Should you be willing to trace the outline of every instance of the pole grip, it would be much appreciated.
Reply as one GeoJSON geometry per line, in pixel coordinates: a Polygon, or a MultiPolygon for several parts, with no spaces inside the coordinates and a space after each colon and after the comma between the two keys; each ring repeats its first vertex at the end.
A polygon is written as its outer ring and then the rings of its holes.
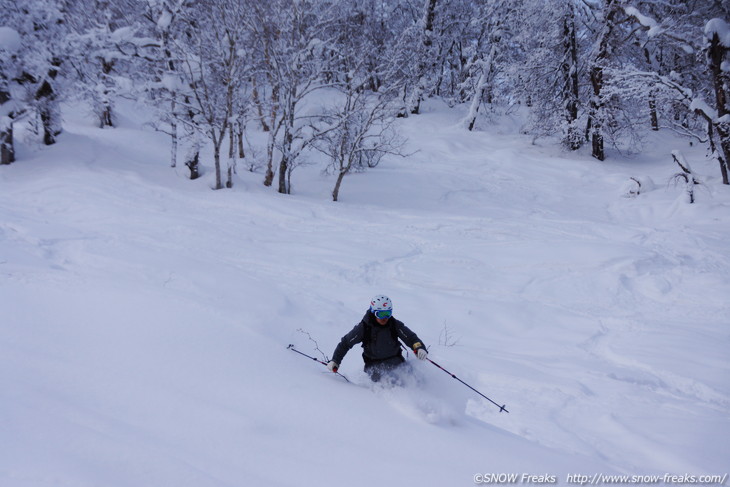
{"type": "MultiPolygon", "coordinates": [[[[327,366],[327,363],[316,358],[306,354],[296,349],[293,344],[289,344],[286,349],[288,349],[313,360],[323,365],[327,366]]],[[[339,370],[334,370],[333,372],[338,375],[342,377],[348,382],[350,382],[348,378],[342,374],[337,371],[339,370]]]]}

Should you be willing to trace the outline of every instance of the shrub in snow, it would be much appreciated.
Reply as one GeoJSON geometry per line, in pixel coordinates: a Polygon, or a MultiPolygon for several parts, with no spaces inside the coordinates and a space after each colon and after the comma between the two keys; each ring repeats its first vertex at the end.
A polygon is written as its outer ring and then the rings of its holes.
{"type": "Polygon", "coordinates": [[[681,170],[681,172],[674,174],[670,180],[674,182],[675,186],[678,184],[683,184],[686,191],[686,201],[691,204],[695,202],[694,187],[702,183],[693,173],[688,163],[680,152],[675,150],[672,153],[673,160],[677,163],[681,170]]]}
{"type": "Polygon", "coordinates": [[[630,177],[621,187],[620,193],[623,197],[632,198],[637,196],[642,193],[645,193],[654,189],[655,186],[653,180],[647,176],[642,177],[630,177]]]}

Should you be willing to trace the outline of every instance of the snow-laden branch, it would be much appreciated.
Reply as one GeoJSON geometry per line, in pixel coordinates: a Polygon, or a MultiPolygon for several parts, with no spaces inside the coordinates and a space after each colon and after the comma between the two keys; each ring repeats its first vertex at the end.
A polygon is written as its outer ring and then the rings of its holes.
{"type": "Polygon", "coordinates": [[[669,29],[654,19],[642,13],[635,7],[628,6],[624,8],[625,14],[631,18],[635,19],[640,25],[642,29],[646,31],[647,36],[650,40],[662,36],[669,38],[678,43],[682,49],[689,54],[695,52],[696,48],[691,45],[689,41],[674,33],[669,29]]]}
{"type": "Polygon", "coordinates": [[[717,35],[720,43],[724,47],[730,49],[730,25],[723,19],[719,18],[715,18],[708,21],[705,26],[704,33],[707,41],[717,35]]]}
{"type": "Polygon", "coordinates": [[[664,88],[675,94],[674,99],[686,105],[689,110],[699,115],[709,122],[715,124],[722,123],[726,121],[727,116],[719,118],[717,110],[708,104],[704,98],[695,94],[693,90],[682,85],[668,76],[664,76],[652,71],[611,71],[615,83],[618,84],[623,82],[628,84],[634,81],[642,81],[646,86],[664,88]]]}
{"type": "Polygon", "coordinates": [[[648,38],[651,38],[657,36],[666,32],[666,29],[660,25],[657,21],[652,18],[642,14],[637,8],[628,6],[623,9],[627,15],[634,18],[646,29],[648,38]]]}

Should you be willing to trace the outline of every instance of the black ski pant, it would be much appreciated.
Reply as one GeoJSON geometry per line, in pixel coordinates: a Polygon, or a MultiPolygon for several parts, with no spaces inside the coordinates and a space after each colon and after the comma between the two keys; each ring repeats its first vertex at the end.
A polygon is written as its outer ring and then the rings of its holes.
{"type": "Polygon", "coordinates": [[[370,359],[363,357],[365,361],[364,371],[368,374],[373,382],[379,382],[383,376],[390,374],[394,370],[403,364],[405,360],[403,356],[399,354],[399,355],[383,359],[377,360],[370,359]]]}

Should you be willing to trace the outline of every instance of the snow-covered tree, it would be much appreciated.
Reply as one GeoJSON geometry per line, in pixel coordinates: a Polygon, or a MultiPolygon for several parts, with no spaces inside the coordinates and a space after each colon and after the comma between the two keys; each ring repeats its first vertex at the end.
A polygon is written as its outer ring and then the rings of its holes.
{"type": "Polygon", "coordinates": [[[291,191],[291,173],[301,161],[302,154],[311,144],[316,136],[308,122],[309,116],[304,113],[305,101],[313,92],[327,85],[323,60],[330,56],[331,40],[328,36],[331,25],[337,21],[335,14],[337,10],[329,2],[318,0],[305,2],[290,0],[276,0],[264,5],[255,6],[256,15],[249,25],[253,31],[258,49],[256,58],[261,60],[260,68],[267,74],[262,81],[268,83],[269,98],[267,111],[271,114],[269,137],[269,157],[264,184],[269,185],[273,182],[274,174],[278,170],[278,191],[288,195],[291,191]],[[273,157],[279,155],[278,169],[274,170],[273,157]]]}
{"type": "Polygon", "coordinates": [[[3,111],[3,137],[5,141],[5,159],[12,160],[12,122],[19,116],[27,114],[32,127],[40,127],[43,142],[47,145],[53,144],[62,130],[59,100],[62,91],[60,71],[64,62],[64,44],[66,33],[65,15],[60,4],[53,0],[31,0],[19,3],[2,0],[0,6],[2,12],[5,31],[4,46],[0,47],[4,52],[0,77],[4,86],[0,90],[0,99],[4,99],[3,104],[9,103],[3,111]]]}
{"type": "Polygon", "coordinates": [[[702,107],[695,103],[695,109],[699,111],[706,120],[708,125],[708,134],[713,152],[719,163],[724,184],[730,184],[729,174],[730,170],[730,26],[726,20],[721,18],[713,18],[706,23],[704,31],[705,39],[704,51],[711,76],[714,95],[714,109],[702,107]],[[717,133],[718,145],[713,141],[717,133]]]}
{"type": "Polygon", "coordinates": [[[617,85],[623,84],[637,91],[649,92],[651,102],[662,100],[676,111],[678,106],[683,106],[687,116],[681,117],[682,123],[681,129],[686,133],[693,133],[693,127],[686,121],[689,116],[695,115],[701,123],[701,132],[694,131],[695,136],[708,143],[711,155],[719,162],[723,184],[730,184],[728,164],[730,157],[730,58],[730,29],[726,20],[714,16],[728,14],[720,5],[712,3],[698,5],[690,11],[689,6],[679,3],[671,8],[644,10],[629,6],[624,10],[643,34],[643,43],[656,51],[662,50],[673,55],[674,63],[670,71],[650,65],[644,70],[631,66],[623,69],[615,76],[617,85]],[[656,18],[649,14],[667,16],[664,18],[656,18]],[[684,62],[675,62],[680,57],[684,62]],[[675,17],[676,12],[683,14],[675,17]]]}
{"type": "Polygon", "coordinates": [[[603,0],[598,31],[590,58],[589,74],[592,92],[589,102],[589,115],[587,132],[592,146],[592,156],[602,162],[605,158],[605,128],[609,121],[610,115],[609,99],[604,92],[605,82],[605,69],[613,62],[614,45],[617,35],[624,0],[603,0]]]}
{"type": "Polygon", "coordinates": [[[16,30],[8,26],[0,26],[0,164],[9,164],[15,161],[15,152],[13,134],[13,124],[17,114],[23,110],[22,90],[18,83],[22,73],[22,66],[19,56],[22,44],[21,36],[16,30]]]}
{"type": "Polygon", "coordinates": [[[418,114],[420,110],[420,105],[424,97],[428,95],[434,84],[433,77],[435,73],[437,45],[434,38],[435,20],[437,13],[438,0],[425,0],[417,26],[417,44],[410,47],[416,51],[414,77],[409,81],[410,89],[407,93],[403,115],[418,114]]]}
{"type": "Polygon", "coordinates": [[[175,48],[181,61],[178,71],[183,78],[184,92],[180,93],[179,101],[183,115],[178,120],[182,122],[192,131],[194,152],[192,160],[199,158],[200,136],[204,137],[212,143],[215,169],[215,189],[223,189],[221,157],[221,150],[235,117],[241,110],[243,84],[247,78],[246,43],[247,32],[239,27],[244,23],[245,12],[237,0],[222,0],[207,2],[197,2],[195,9],[186,12],[184,34],[176,41],[175,48]]]}
{"type": "Polygon", "coordinates": [[[180,71],[181,67],[181,60],[175,48],[175,39],[183,34],[179,27],[186,10],[190,8],[193,0],[147,0],[143,16],[146,20],[150,36],[155,38],[159,46],[154,56],[149,60],[150,70],[148,74],[148,84],[145,90],[147,95],[152,101],[157,113],[158,122],[156,128],[169,134],[171,139],[170,158],[170,167],[176,167],[178,156],[179,137],[178,120],[180,118],[178,97],[183,89],[180,71]]]}
{"type": "Polygon", "coordinates": [[[29,54],[29,60],[33,67],[35,83],[32,103],[40,119],[43,132],[43,141],[47,146],[55,143],[56,136],[62,132],[62,128],[59,98],[62,90],[58,82],[64,59],[63,51],[65,42],[66,30],[64,14],[60,5],[54,1],[34,1],[28,9],[32,22],[33,52],[29,54]]]}
{"type": "Polygon", "coordinates": [[[101,126],[114,125],[115,103],[119,96],[145,97],[159,119],[154,127],[171,135],[170,165],[176,166],[180,144],[188,148],[186,162],[195,178],[203,149],[212,146],[216,175],[215,188],[231,185],[237,157],[243,157],[244,131],[249,120],[255,120],[267,134],[265,185],[270,186],[278,176],[278,192],[291,193],[291,176],[315,144],[330,157],[339,179],[334,197],[345,174],[367,165],[366,148],[356,140],[388,140],[383,131],[391,100],[398,100],[400,116],[418,113],[425,99],[436,95],[450,104],[465,103],[464,128],[474,130],[479,117],[501,106],[525,105],[533,117],[527,129],[535,135],[558,135],[565,146],[575,151],[589,139],[593,156],[603,161],[607,144],[638,140],[641,129],[671,127],[707,143],[727,182],[730,139],[728,100],[728,6],[721,0],[690,2],[682,0],[565,0],[554,1],[462,0],[219,0],[0,0],[3,33],[0,64],[0,111],[3,162],[12,159],[12,125],[23,115],[50,144],[60,131],[60,96],[79,95],[90,101],[101,126]],[[318,89],[337,90],[324,109],[318,89]],[[227,168],[220,152],[228,148],[227,168]]]}
{"type": "Polygon", "coordinates": [[[80,0],[67,3],[68,17],[73,33],[69,35],[67,47],[69,57],[78,82],[76,89],[81,97],[91,103],[92,109],[97,118],[100,127],[115,127],[115,113],[114,106],[116,98],[123,89],[130,86],[126,76],[135,72],[129,68],[129,63],[134,54],[125,50],[130,47],[135,51],[139,18],[132,15],[142,8],[135,0],[122,0],[114,3],[109,0],[80,0]]]}
{"type": "Polygon", "coordinates": [[[353,172],[376,166],[386,154],[400,154],[404,141],[393,128],[393,122],[397,113],[396,97],[398,93],[398,83],[386,84],[388,80],[380,78],[378,66],[382,66],[385,60],[373,57],[370,38],[353,33],[350,37],[346,33],[357,24],[348,24],[349,17],[346,13],[339,19],[344,25],[335,26],[336,30],[344,34],[339,38],[327,69],[333,87],[324,111],[313,123],[314,148],[327,155],[330,161],[328,169],[337,176],[332,195],[334,201],[338,201],[341,185],[345,176],[353,172]],[[373,90],[373,78],[380,79],[378,90],[373,90]]]}
{"type": "Polygon", "coordinates": [[[523,4],[516,14],[528,27],[516,31],[513,41],[520,46],[520,53],[513,57],[514,61],[508,69],[514,84],[513,94],[524,100],[531,110],[530,131],[537,136],[559,134],[564,145],[573,151],[580,148],[584,141],[583,131],[579,125],[581,109],[585,103],[583,96],[586,90],[581,81],[581,63],[587,54],[585,46],[581,42],[581,30],[585,28],[586,8],[580,1],[569,0],[562,2],[535,2],[523,4]]]}
{"type": "Polygon", "coordinates": [[[480,106],[484,103],[491,104],[493,101],[496,76],[498,72],[504,69],[508,42],[506,38],[509,34],[509,16],[511,11],[507,2],[503,0],[489,0],[480,4],[475,13],[474,24],[481,26],[470,50],[470,58],[467,68],[469,75],[468,79],[463,83],[470,98],[468,111],[462,123],[469,130],[474,130],[480,106]]]}

